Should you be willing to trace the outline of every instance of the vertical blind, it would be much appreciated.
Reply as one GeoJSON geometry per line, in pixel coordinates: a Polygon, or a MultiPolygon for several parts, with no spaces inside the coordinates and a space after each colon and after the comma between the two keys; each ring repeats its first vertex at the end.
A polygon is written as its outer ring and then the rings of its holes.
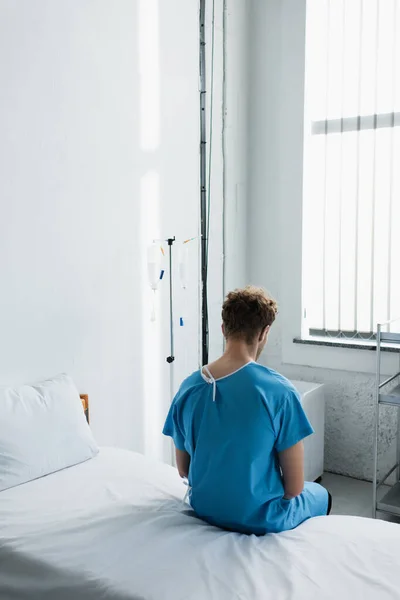
{"type": "Polygon", "coordinates": [[[322,334],[372,337],[377,323],[400,317],[400,0],[307,0],[305,129],[304,226],[303,234],[304,255],[304,295],[307,327],[322,334]]]}

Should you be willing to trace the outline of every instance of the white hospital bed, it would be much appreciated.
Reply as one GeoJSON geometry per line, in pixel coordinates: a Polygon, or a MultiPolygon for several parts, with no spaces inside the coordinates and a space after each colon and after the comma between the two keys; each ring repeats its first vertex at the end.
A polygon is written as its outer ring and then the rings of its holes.
{"type": "Polygon", "coordinates": [[[142,456],[116,449],[102,449],[97,457],[79,465],[0,493],[0,600],[246,600],[335,599],[392,600],[400,598],[400,529],[396,524],[350,517],[315,518],[292,532],[258,538],[219,531],[199,521],[182,504],[184,489],[175,471],[170,467],[149,461],[142,456]]]}

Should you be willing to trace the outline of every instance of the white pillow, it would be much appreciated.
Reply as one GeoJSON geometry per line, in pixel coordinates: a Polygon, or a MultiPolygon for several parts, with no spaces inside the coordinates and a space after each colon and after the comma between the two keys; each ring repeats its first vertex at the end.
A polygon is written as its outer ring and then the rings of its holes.
{"type": "Polygon", "coordinates": [[[70,377],[61,375],[53,379],[34,385],[27,385],[16,388],[0,388],[0,491],[1,491],[85,461],[95,456],[99,451],[85,417],[79,394],[70,377]]]}

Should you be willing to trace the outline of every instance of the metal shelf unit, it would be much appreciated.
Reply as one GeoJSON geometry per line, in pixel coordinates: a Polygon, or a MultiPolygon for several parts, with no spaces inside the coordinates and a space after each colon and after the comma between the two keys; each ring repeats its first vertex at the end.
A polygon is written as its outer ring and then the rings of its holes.
{"type": "Polygon", "coordinates": [[[397,373],[382,382],[381,381],[381,356],[382,344],[397,345],[400,353],[400,333],[396,333],[385,331],[392,323],[399,322],[400,318],[391,321],[377,325],[376,348],[376,368],[375,401],[374,446],[373,498],[373,518],[376,518],[377,511],[383,513],[400,518],[400,413],[397,414],[397,443],[396,464],[378,481],[379,423],[380,415],[380,408],[383,406],[391,406],[400,409],[400,384],[397,380],[400,376],[400,365],[397,373]],[[388,480],[394,472],[396,475],[395,483],[383,497],[378,500],[378,491],[388,480]]]}

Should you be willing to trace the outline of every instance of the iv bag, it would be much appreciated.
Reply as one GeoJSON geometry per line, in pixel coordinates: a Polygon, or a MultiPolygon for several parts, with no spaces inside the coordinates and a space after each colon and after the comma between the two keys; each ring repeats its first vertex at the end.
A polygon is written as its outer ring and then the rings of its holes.
{"type": "Polygon", "coordinates": [[[149,246],[147,251],[148,273],[148,277],[150,286],[153,291],[157,291],[161,277],[163,266],[163,255],[160,246],[156,243],[154,243],[149,246]]]}
{"type": "Polygon", "coordinates": [[[188,244],[183,244],[180,249],[179,264],[179,272],[182,289],[187,289],[187,277],[189,257],[189,251],[188,244]]]}

